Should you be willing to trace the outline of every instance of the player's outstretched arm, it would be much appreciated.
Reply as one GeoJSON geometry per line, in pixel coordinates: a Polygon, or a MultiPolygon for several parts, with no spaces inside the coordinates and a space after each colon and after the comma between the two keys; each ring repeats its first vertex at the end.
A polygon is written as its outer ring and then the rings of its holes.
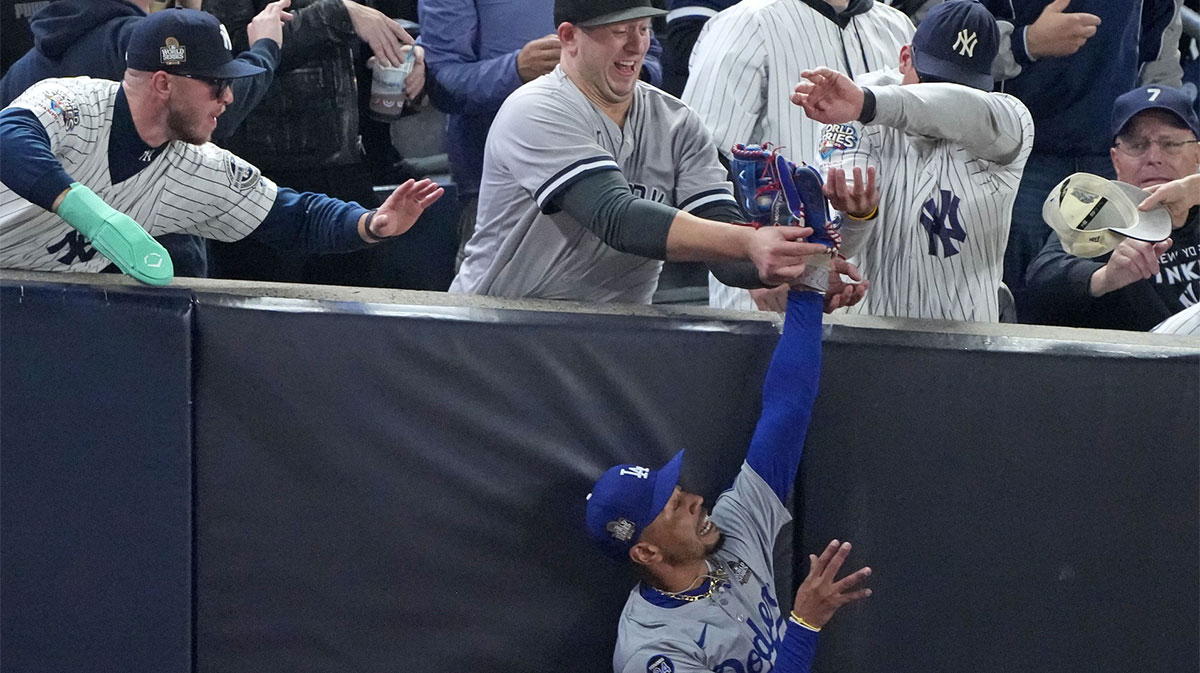
{"type": "Polygon", "coordinates": [[[783,331],[764,381],[762,411],[745,461],[770,487],[781,502],[786,500],[792,488],[801,457],[813,406],[817,395],[821,363],[821,328],[823,304],[821,293],[793,290],[789,294],[783,331]]]}
{"type": "Polygon", "coordinates": [[[818,633],[840,607],[871,595],[871,589],[858,587],[872,572],[868,566],[854,572],[838,581],[837,576],[851,548],[850,543],[833,540],[827,546],[820,556],[810,555],[810,571],[797,592],[786,632],[773,670],[779,673],[807,673],[810,669],[818,633]]]}

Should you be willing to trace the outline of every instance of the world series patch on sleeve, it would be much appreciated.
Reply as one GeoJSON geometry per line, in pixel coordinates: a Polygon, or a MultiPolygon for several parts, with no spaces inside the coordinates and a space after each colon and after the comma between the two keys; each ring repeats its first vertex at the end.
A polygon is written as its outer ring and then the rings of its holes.
{"type": "Polygon", "coordinates": [[[858,145],[859,141],[858,129],[853,124],[832,124],[825,126],[822,135],[819,152],[822,159],[828,159],[835,151],[852,149],[858,145]]]}

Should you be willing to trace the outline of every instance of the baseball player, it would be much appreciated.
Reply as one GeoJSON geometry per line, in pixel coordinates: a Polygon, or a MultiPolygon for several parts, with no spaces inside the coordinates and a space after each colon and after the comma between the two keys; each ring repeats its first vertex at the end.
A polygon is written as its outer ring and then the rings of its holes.
{"type": "Polygon", "coordinates": [[[727,225],[742,218],[710,137],[697,116],[677,100],[637,79],[650,41],[650,17],[661,14],[648,0],[612,0],[603,4],[582,0],[557,0],[554,14],[562,47],[559,67],[515,91],[502,106],[487,137],[476,230],[466,248],[466,257],[450,289],[462,293],[604,302],[650,303],[663,260],[694,261],[751,260],[755,266],[741,265],[739,285],[779,284],[800,276],[806,256],[824,251],[823,245],[798,240],[809,232],[799,227],[752,228],[727,225]]]}
{"type": "Polygon", "coordinates": [[[789,296],[784,328],[763,385],[763,410],[745,460],[732,486],[719,497],[709,515],[700,496],[684,491],[678,484],[683,450],[658,471],[635,465],[618,465],[603,473],[588,497],[585,516],[588,534],[605,553],[619,561],[632,563],[643,580],[631,591],[621,615],[613,661],[615,673],[698,673],[702,671],[773,671],[777,673],[808,672],[820,630],[840,606],[870,595],[871,590],[857,587],[872,571],[865,567],[839,580],[835,579],[851,547],[834,539],[819,556],[810,555],[811,568],[790,605],[775,596],[772,551],[779,530],[791,517],[784,504],[796,477],[819,379],[821,354],[821,297],[817,292],[792,291],[789,296]]]}
{"type": "Polygon", "coordinates": [[[843,253],[854,257],[873,285],[865,300],[848,311],[881,316],[995,322],[999,320],[999,291],[1011,209],[1022,170],[1033,141],[1033,123],[1025,106],[1011,95],[991,93],[991,63],[998,47],[996,21],[979,2],[957,0],[934,6],[918,28],[911,44],[900,49],[899,70],[867,74],[856,82],[827,68],[803,73],[807,81],[797,84],[792,100],[812,119],[826,123],[821,145],[822,169],[831,174],[874,166],[881,177],[879,206],[871,212],[844,212],[843,253]]]}
{"type": "Polygon", "coordinates": [[[47,271],[98,271],[112,261],[124,272],[148,284],[167,284],[174,274],[170,257],[150,236],[182,231],[220,240],[234,240],[250,235],[283,249],[319,251],[351,250],[406,231],[442,191],[429,181],[405,183],[375,212],[321,195],[278,188],[240,158],[207,142],[230,99],[229,80],[259,72],[255,67],[232,59],[219,22],[209,14],[193,10],[166,10],[140,21],[128,47],[128,66],[123,83],[87,78],[45,80],[31,88],[0,113],[0,135],[6,154],[0,170],[0,267],[47,271]]]}
{"type": "MultiPolygon", "coordinates": [[[[803,71],[824,67],[852,76],[885,68],[893,63],[898,50],[909,42],[915,30],[911,21],[901,11],[872,0],[833,2],[822,0],[744,0],[711,18],[704,27],[692,53],[689,80],[681,98],[696,111],[712,134],[718,149],[729,159],[732,146],[768,141],[782,148],[792,161],[814,161],[823,125],[795,113],[788,96],[803,71]]],[[[745,310],[767,307],[762,293],[731,288],[710,277],[709,301],[712,306],[745,310]]]]}

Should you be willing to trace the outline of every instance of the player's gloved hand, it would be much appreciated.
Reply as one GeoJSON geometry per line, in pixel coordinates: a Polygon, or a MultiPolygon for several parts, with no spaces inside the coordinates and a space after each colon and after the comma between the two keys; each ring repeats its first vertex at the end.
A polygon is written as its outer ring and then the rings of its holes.
{"type": "Polygon", "coordinates": [[[824,626],[841,606],[871,595],[871,589],[854,589],[860,582],[871,574],[871,568],[865,567],[839,580],[835,579],[851,548],[850,543],[833,540],[827,546],[820,556],[810,554],[810,571],[797,592],[792,613],[809,625],[818,629],[824,626]]]}
{"type": "Polygon", "coordinates": [[[95,249],[111,261],[124,273],[144,283],[152,285],[166,285],[173,277],[173,264],[168,252],[129,216],[114,209],[88,188],[79,183],[73,183],[56,210],[59,216],[87,238],[95,249]]]}

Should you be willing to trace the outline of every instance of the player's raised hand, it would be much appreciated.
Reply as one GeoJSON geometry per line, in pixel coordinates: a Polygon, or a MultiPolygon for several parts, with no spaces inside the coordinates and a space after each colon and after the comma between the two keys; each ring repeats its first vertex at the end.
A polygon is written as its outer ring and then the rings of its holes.
{"type": "Polygon", "coordinates": [[[400,67],[403,62],[402,45],[410,45],[414,43],[413,39],[397,22],[378,10],[358,3],[353,0],[343,0],[357,36],[369,45],[376,58],[384,65],[390,67],[400,67]]]}
{"type": "Polygon", "coordinates": [[[1200,204],[1200,174],[1194,174],[1180,179],[1146,188],[1150,195],[1138,206],[1139,210],[1148,211],[1160,205],[1167,209],[1175,223],[1182,223],[1186,219],[1189,209],[1200,204]]]}
{"type": "Polygon", "coordinates": [[[1044,8],[1036,21],[1026,29],[1026,51],[1035,58],[1058,57],[1070,55],[1079,50],[1096,32],[1102,20],[1094,14],[1079,12],[1071,13],[1065,12],[1071,0],[1055,0],[1044,8]]]}
{"type": "Polygon", "coordinates": [[[843,259],[833,258],[829,276],[829,280],[824,299],[824,312],[829,313],[840,308],[852,306],[858,303],[865,295],[870,286],[870,282],[862,279],[861,272],[854,265],[843,259]],[[847,276],[852,282],[846,282],[841,275],[847,276]]]}
{"type": "Polygon", "coordinates": [[[1089,292],[1094,297],[1099,297],[1143,279],[1149,278],[1159,273],[1160,267],[1160,257],[1172,244],[1171,239],[1153,243],[1126,238],[1114,250],[1107,263],[1091,275],[1089,282],[1089,292]]]}
{"type": "MultiPolygon", "coordinates": [[[[370,229],[367,233],[374,238],[387,238],[401,235],[409,230],[425,210],[442,196],[444,190],[429,178],[416,181],[410,179],[398,187],[379,208],[370,222],[370,229]]],[[[365,236],[364,240],[372,240],[365,236]]]]}
{"type": "Polygon", "coordinates": [[[784,226],[786,227],[764,227],[753,232],[748,249],[748,257],[755,266],[760,278],[766,285],[775,286],[795,280],[803,273],[807,259],[815,254],[828,254],[828,248],[818,243],[809,243],[799,240],[812,234],[812,229],[807,227],[784,226]]]}
{"type": "Polygon", "coordinates": [[[874,166],[867,166],[866,178],[864,182],[862,168],[856,166],[853,170],[853,184],[849,184],[845,169],[837,167],[829,168],[823,189],[825,197],[829,200],[831,208],[857,219],[863,219],[870,215],[878,205],[880,197],[876,182],[876,170],[874,166]]]}
{"type": "Polygon", "coordinates": [[[867,566],[837,581],[836,576],[851,549],[850,543],[833,540],[827,546],[820,556],[810,555],[810,571],[798,590],[794,602],[793,613],[807,623],[816,628],[822,628],[841,606],[871,595],[871,589],[855,589],[872,571],[867,566]]]}
{"type": "Polygon", "coordinates": [[[285,10],[291,5],[291,0],[277,0],[266,5],[251,21],[247,26],[248,43],[252,45],[260,39],[268,38],[276,42],[278,46],[282,47],[283,39],[283,24],[293,19],[293,15],[285,10]]]}
{"type": "Polygon", "coordinates": [[[561,42],[556,34],[551,34],[526,43],[519,52],[517,58],[517,64],[518,74],[522,82],[529,82],[537,77],[552,71],[559,61],[561,52],[561,42]]]}
{"type": "Polygon", "coordinates": [[[791,98],[793,104],[802,107],[806,115],[815,121],[834,124],[854,121],[861,115],[865,95],[862,89],[846,76],[828,68],[823,67],[813,70],[804,70],[800,75],[808,81],[802,81],[797,84],[791,98]]]}

